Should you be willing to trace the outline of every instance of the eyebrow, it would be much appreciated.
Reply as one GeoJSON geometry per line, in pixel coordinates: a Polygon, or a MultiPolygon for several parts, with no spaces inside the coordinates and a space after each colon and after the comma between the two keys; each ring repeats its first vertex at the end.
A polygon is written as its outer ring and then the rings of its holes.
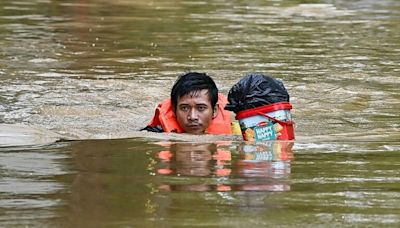
{"type": "MultiPolygon", "coordinates": [[[[196,103],[195,106],[210,106],[212,105],[208,105],[207,103],[196,103]]],[[[190,105],[188,103],[181,103],[177,106],[183,106],[190,105]]]]}

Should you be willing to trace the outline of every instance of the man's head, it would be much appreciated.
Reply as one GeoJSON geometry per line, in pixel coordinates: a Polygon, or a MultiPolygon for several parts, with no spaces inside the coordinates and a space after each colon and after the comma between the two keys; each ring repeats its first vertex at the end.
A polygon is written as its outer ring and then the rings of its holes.
{"type": "Polygon", "coordinates": [[[213,79],[204,73],[190,72],[179,77],[172,88],[171,97],[172,107],[178,122],[185,132],[195,134],[201,134],[205,132],[214,117],[216,117],[217,113],[218,90],[213,79]]]}

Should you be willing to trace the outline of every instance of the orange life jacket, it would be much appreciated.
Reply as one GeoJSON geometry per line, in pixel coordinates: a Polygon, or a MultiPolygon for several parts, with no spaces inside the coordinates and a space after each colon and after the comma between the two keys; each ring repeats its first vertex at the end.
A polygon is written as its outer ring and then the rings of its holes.
{"type": "MultiPolygon", "coordinates": [[[[162,102],[156,109],[155,114],[148,126],[152,127],[161,126],[165,132],[185,133],[184,131],[178,123],[174,112],[172,108],[171,99],[167,99],[162,102]]],[[[206,133],[213,134],[232,134],[231,123],[232,122],[231,117],[231,112],[223,109],[227,103],[227,99],[224,95],[219,93],[218,96],[218,110],[217,117],[213,118],[209,126],[206,131],[206,133]]]]}

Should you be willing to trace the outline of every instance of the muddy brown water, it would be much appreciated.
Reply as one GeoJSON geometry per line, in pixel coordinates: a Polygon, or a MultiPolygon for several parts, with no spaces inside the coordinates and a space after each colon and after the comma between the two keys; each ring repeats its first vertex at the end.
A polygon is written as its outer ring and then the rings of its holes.
{"type": "Polygon", "coordinates": [[[183,226],[242,227],[246,226],[321,227],[353,226],[364,227],[397,227],[400,223],[400,172],[400,115],[399,66],[400,46],[400,3],[394,0],[372,1],[256,1],[189,1],[185,0],[141,1],[116,0],[112,1],[69,0],[65,1],[30,0],[3,0],[0,6],[0,227],[168,227],[183,226]],[[274,142],[246,143],[236,136],[200,136],[146,133],[137,131],[148,122],[157,103],[168,96],[171,87],[178,75],[191,70],[205,72],[212,75],[221,91],[227,94],[232,85],[248,72],[260,72],[282,79],[291,96],[296,138],[295,142],[274,142]]]}

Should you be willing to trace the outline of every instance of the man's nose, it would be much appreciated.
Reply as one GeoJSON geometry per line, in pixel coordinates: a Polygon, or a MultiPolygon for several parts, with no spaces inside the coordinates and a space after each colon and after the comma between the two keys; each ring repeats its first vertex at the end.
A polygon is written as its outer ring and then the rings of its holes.
{"type": "Polygon", "coordinates": [[[190,109],[189,113],[188,114],[188,119],[191,120],[197,120],[198,118],[198,117],[197,113],[195,109],[190,109]]]}

